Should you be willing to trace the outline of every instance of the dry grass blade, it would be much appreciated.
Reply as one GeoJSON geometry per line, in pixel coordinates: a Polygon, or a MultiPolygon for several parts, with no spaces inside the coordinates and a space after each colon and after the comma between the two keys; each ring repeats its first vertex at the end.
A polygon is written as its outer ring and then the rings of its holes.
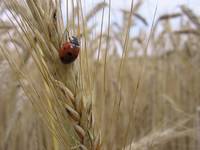
{"type": "MultiPolygon", "coordinates": [[[[156,21],[153,33],[155,34],[156,30],[158,26],[161,21],[167,21],[171,19],[175,19],[180,17],[183,15],[180,13],[173,13],[171,14],[165,14],[160,16],[156,21]]],[[[153,36],[154,38],[154,35],[153,36]]]]}
{"type": "MultiPolygon", "coordinates": [[[[148,23],[146,19],[140,14],[136,12],[133,12],[132,15],[133,16],[139,20],[146,26],[148,25],[148,23]]],[[[130,12],[126,10],[123,9],[121,10],[124,16],[124,19],[128,19],[128,16],[130,12]]],[[[132,23],[133,26],[134,22],[134,20],[132,23]]]]}
{"type": "Polygon", "coordinates": [[[144,25],[148,26],[148,23],[146,19],[141,15],[137,13],[134,13],[134,16],[140,20],[141,20],[141,21],[144,25]]]}
{"type": "Polygon", "coordinates": [[[1,19],[0,24],[0,30],[9,30],[14,28],[16,26],[13,26],[10,22],[2,21],[1,19]]]}
{"type": "Polygon", "coordinates": [[[173,32],[176,34],[191,34],[199,36],[200,34],[200,32],[198,30],[194,29],[184,29],[182,30],[178,30],[173,32]]]}
{"type": "Polygon", "coordinates": [[[167,14],[161,15],[158,19],[158,21],[170,19],[175,18],[182,16],[182,14],[180,13],[175,13],[171,14],[167,14]]]}
{"type": "Polygon", "coordinates": [[[151,149],[157,147],[158,145],[162,145],[170,141],[179,137],[190,136],[192,135],[193,131],[188,129],[189,130],[180,131],[176,131],[172,128],[173,129],[166,129],[163,131],[158,131],[147,136],[142,138],[141,140],[134,142],[130,145],[125,148],[125,150],[142,150],[151,149]]]}
{"type": "Polygon", "coordinates": [[[184,4],[183,6],[182,4],[181,9],[186,16],[195,24],[198,29],[200,29],[200,22],[199,18],[195,13],[194,15],[193,11],[186,6],[184,4]]]}
{"type": "Polygon", "coordinates": [[[90,11],[86,16],[85,19],[86,23],[87,22],[95,16],[93,15],[95,15],[101,10],[107,6],[107,3],[105,2],[101,2],[99,3],[91,10],[90,11]]]}

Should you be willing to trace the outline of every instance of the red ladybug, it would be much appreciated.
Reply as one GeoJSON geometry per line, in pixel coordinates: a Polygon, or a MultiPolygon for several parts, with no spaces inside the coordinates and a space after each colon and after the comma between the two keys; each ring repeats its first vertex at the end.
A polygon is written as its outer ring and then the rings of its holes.
{"type": "Polygon", "coordinates": [[[80,49],[80,45],[78,39],[76,37],[72,36],[73,37],[69,38],[69,42],[65,42],[59,50],[59,55],[61,62],[65,64],[69,64],[73,62],[78,56],[80,49]]]}

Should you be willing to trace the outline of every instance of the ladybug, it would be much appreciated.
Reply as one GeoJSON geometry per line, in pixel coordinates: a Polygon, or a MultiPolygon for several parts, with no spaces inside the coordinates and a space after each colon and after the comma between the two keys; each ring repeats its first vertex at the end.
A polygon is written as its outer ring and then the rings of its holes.
{"type": "Polygon", "coordinates": [[[59,50],[59,55],[60,59],[63,64],[69,64],[73,62],[78,56],[80,49],[80,44],[77,38],[78,37],[73,36],[69,38],[69,41],[67,41],[63,44],[59,50]]]}

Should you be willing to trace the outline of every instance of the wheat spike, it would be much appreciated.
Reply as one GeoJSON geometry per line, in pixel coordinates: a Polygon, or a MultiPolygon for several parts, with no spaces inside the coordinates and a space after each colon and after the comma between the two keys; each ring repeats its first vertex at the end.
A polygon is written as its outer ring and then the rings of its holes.
{"type": "Polygon", "coordinates": [[[4,9],[10,11],[7,15],[10,25],[6,21],[1,23],[5,25],[8,24],[7,29],[13,28],[14,32],[21,40],[15,39],[11,36],[7,38],[5,43],[12,43],[15,45],[19,45],[19,48],[15,47],[14,51],[21,50],[29,55],[28,59],[32,61],[39,78],[38,83],[34,82],[35,77],[31,73],[32,71],[27,66],[22,70],[14,57],[21,58],[21,54],[13,57],[6,44],[1,46],[2,52],[7,59],[13,69],[18,75],[18,79],[30,101],[41,116],[51,131],[55,150],[59,149],[59,145],[63,144],[66,148],[70,148],[77,144],[86,149],[94,149],[94,144],[98,148],[99,143],[98,137],[95,136],[91,119],[92,113],[91,105],[83,91],[86,90],[82,88],[83,81],[80,77],[80,69],[78,61],[74,63],[67,65],[62,64],[58,56],[58,49],[63,41],[62,36],[64,32],[64,27],[61,14],[60,1],[46,0],[42,1],[34,0],[28,0],[21,3],[14,0],[10,0],[8,1],[4,1],[4,9]]]}

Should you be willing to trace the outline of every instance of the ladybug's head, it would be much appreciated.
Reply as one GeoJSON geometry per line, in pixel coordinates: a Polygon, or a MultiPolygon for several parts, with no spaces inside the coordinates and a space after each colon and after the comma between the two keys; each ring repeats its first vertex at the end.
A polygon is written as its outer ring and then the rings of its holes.
{"type": "Polygon", "coordinates": [[[70,42],[71,43],[75,45],[77,47],[81,46],[80,45],[80,44],[77,37],[73,36],[69,38],[70,42]]]}

